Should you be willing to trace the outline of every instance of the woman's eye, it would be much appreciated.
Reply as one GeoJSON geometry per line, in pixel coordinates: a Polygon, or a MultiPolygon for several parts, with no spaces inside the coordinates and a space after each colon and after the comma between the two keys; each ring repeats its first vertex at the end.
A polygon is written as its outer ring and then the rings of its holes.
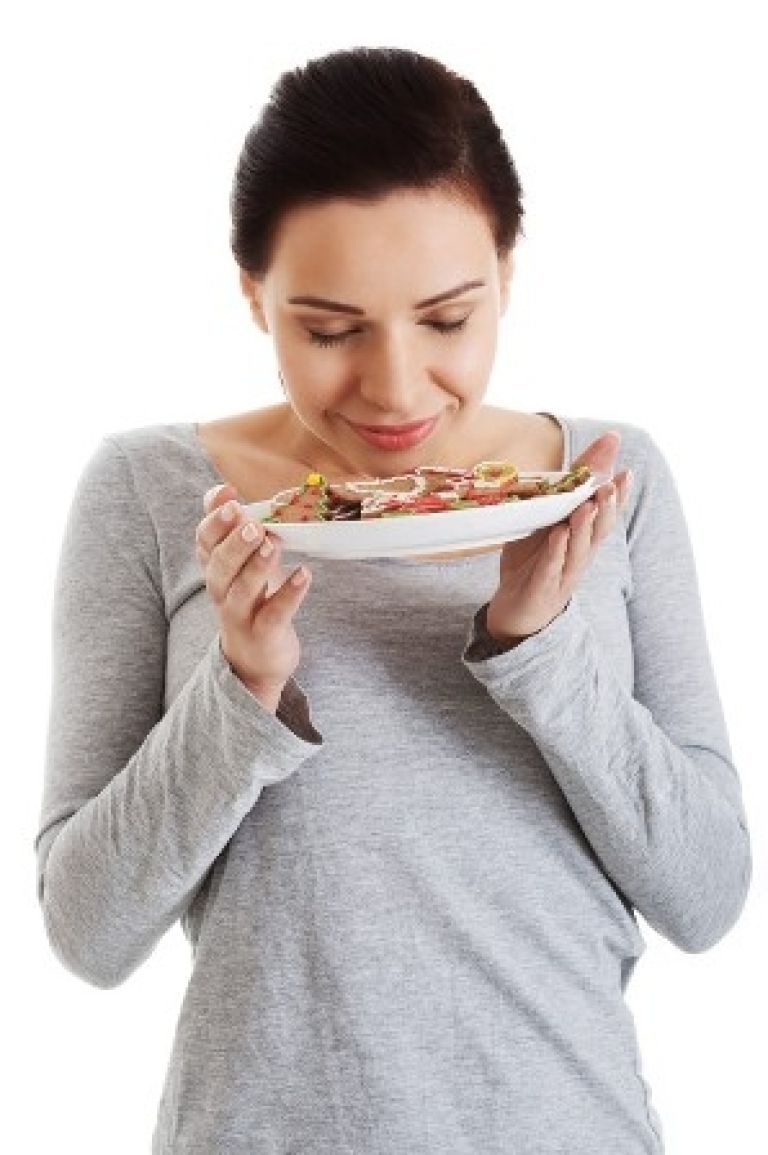
{"type": "Polygon", "coordinates": [[[457,331],[464,327],[468,319],[469,314],[463,318],[454,322],[440,322],[436,321],[428,323],[434,327],[437,331],[445,334],[457,331]]]}
{"type": "MultiPolygon", "coordinates": [[[[350,330],[335,334],[326,334],[308,330],[311,342],[325,346],[339,344],[361,330],[350,330]]],[[[446,335],[457,331],[464,327],[470,314],[455,322],[441,322],[437,321],[425,322],[441,334],[446,335]]]]}
{"type": "Polygon", "coordinates": [[[355,331],[349,331],[337,334],[324,334],[308,330],[310,340],[314,343],[321,345],[331,345],[343,342],[349,336],[355,331]]]}

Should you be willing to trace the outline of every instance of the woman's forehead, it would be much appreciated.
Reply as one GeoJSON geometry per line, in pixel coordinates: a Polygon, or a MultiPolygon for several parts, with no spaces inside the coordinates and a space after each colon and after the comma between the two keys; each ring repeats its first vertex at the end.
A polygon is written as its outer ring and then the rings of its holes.
{"type": "Polygon", "coordinates": [[[316,293],[332,298],[334,286],[343,286],[348,294],[356,283],[363,287],[371,284],[373,273],[379,286],[390,280],[399,287],[406,281],[414,302],[467,281],[486,277],[496,255],[491,226],[481,211],[446,195],[399,194],[364,203],[337,199],[291,210],[282,221],[273,246],[271,269],[274,288],[287,295],[316,293]]]}

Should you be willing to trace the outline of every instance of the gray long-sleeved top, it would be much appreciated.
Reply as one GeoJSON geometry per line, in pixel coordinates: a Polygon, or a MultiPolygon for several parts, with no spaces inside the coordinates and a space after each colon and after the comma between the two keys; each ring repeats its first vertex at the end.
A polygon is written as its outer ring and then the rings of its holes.
{"type": "Polygon", "coordinates": [[[497,553],[437,561],[309,559],[315,580],[296,618],[302,660],[274,716],[245,689],[224,658],[193,541],[205,490],[221,479],[189,423],[148,426],[105,436],[80,475],[64,532],[53,607],[53,672],[43,803],[37,838],[38,894],[51,947],[64,966],[88,983],[108,989],[126,981],[178,919],[192,946],[192,964],[151,1144],[155,1155],[576,1155],[661,1153],[662,1128],[644,1078],[625,987],[645,946],[635,913],[684,951],[705,951],[726,933],[740,914],[752,875],[748,828],[708,648],[688,531],[670,467],[652,437],[638,425],[559,417],[566,434],[565,466],[601,432],[614,427],[623,438],[616,470],[630,465],[636,477],[628,505],[599,549],[565,610],[544,630],[503,653],[484,632],[484,612],[499,578],[497,553]]]}

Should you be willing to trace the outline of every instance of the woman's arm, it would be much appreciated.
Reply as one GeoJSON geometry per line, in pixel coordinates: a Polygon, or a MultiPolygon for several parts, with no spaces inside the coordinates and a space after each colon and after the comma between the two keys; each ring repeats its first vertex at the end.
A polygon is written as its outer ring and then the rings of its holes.
{"type": "Polygon", "coordinates": [[[684,951],[703,951],[714,945],[734,924],[745,902],[752,874],[751,851],[739,780],[734,764],[708,647],[691,544],[677,488],[665,458],[650,436],[643,434],[647,452],[634,506],[628,514],[627,539],[632,579],[627,608],[634,655],[635,681],[632,695],[621,685],[580,607],[578,590],[561,614],[542,631],[505,650],[484,631],[484,605],[476,616],[462,661],[499,704],[536,742],[606,873],[653,927],[684,951]]]}
{"type": "MultiPolygon", "coordinates": [[[[79,479],[64,533],[54,591],[52,643],[52,681],[42,808],[36,842],[38,894],[51,947],[64,965],[87,982],[106,988],[120,985],[149,955],[165,931],[176,921],[265,785],[280,781],[295,771],[323,740],[311,725],[301,724],[297,735],[253,697],[226,663],[216,634],[189,679],[163,716],[167,630],[157,542],[151,521],[136,492],[128,460],[115,442],[105,437],[79,479]]],[[[287,708],[302,716],[295,689],[287,708]]]]}

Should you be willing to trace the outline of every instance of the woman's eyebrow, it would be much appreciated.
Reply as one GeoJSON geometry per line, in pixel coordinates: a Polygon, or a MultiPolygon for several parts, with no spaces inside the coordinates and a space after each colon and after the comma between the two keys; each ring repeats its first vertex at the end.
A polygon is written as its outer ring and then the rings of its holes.
{"type": "MultiPolygon", "coordinates": [[[[331,311],[358,316],[365,316],[364,310],[359,307],[314,296],[303,295],[289,298],[288,303],[293,304],[306,305],[331,311]]],[[[484,286],[485,282],[481,280],[471,280],[415,304],[414,309],[423,309],[467,292],[471,289],[484,286]]]]}

